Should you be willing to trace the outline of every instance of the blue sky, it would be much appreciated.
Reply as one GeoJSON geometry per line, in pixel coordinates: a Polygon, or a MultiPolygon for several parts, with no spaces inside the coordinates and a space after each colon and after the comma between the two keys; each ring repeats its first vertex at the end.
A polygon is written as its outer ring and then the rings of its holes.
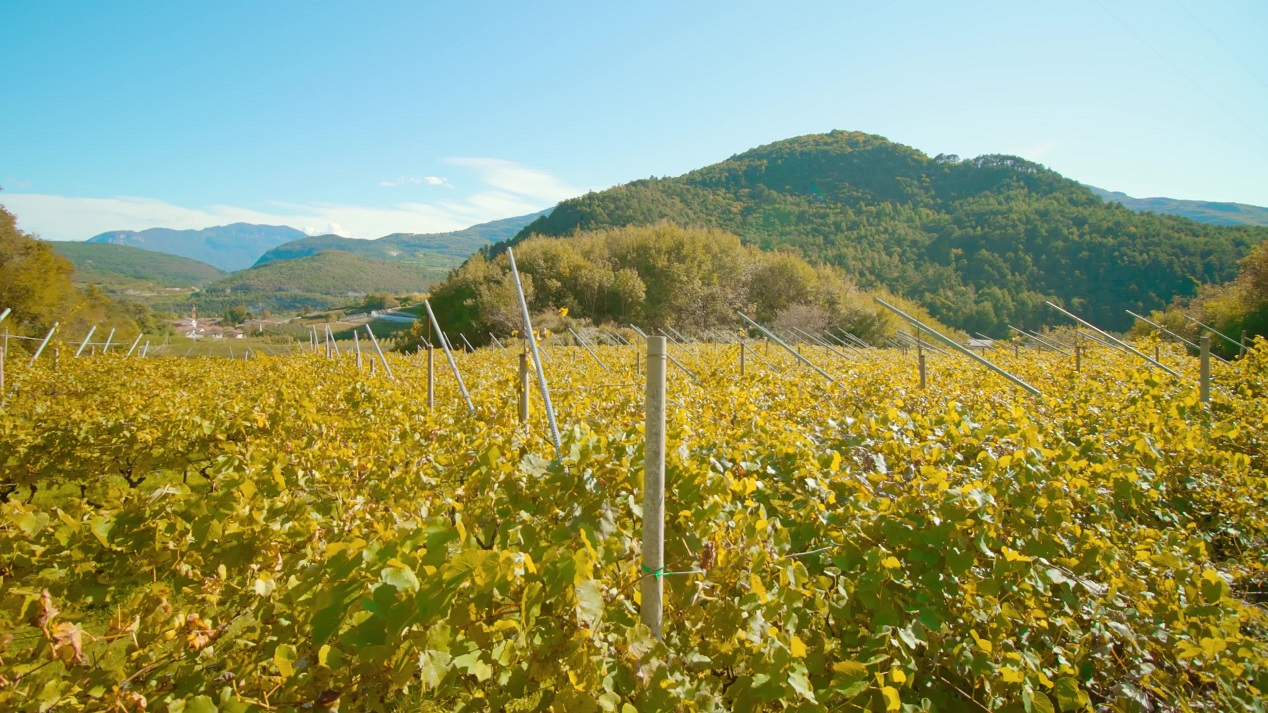
{"type": "Polygon", "coordinates": [[[1268,6],[1263,0],[1070,0],[1066,2],[581,2],[521,3],[333,2],[99,3],[7,2],[0,11],[0,73],[6,85],[0,110],[0,198],[25,229],[50,239],[83,239],[108,229],[194,228],[243,220],[369,238],[393,232],[440,231],[538,210],[567,197],[648,176],[676,175],[780,138],[838,129],[868,131],[934,154],[1014,153],[1045,164],[1076,180],[1132,194],[1268,204],[1268,6]]]}

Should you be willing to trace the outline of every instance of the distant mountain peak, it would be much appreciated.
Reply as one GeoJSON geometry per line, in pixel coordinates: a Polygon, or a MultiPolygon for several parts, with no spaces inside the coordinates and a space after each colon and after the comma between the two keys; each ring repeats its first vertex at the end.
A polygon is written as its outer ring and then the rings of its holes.
{"type": "Polygon", "coordinates": [[[1268,207],[1232,202],[1204,201],[1158,197],[1135,198],[1123,192],[1111,191],[1088,185],[1087,188],[1106,201],[1119,203],[1134,211],[1174,215],[1188,218],[1200,222],[1229,226],[1239,225],[1268,226],[1268,207]]]}
{"type": "Polygon", "coordinates": [[[305,236],[304,232],[288,226],[259,225],[246,223],[234,223],[227,225],[196,229],[179,230],[166,228],[154,228],[138,231],[129,230],[105,232],[88,239],[89,243],[107,243],[141,248],[197,260],[227,271],[242,269],[251,265],[265,252],[276,246],[305,236]]]}

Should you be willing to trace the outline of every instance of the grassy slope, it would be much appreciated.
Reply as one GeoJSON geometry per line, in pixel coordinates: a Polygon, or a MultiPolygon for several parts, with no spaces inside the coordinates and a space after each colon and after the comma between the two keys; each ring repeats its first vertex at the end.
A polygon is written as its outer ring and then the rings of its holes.
{"type": "Polygon", "coordinates": [[[54,251],[70,260],[75,267],[74,281],[81,284],[97,284],[110,288],[132,288],[148,283],[162,287],[193,287],[205,285],[225,277],[226,273],[210,265],[187,258],[123,245],[76,242],[49,242],[54,251]]]}
{"type": "Polygon", "coordinates": [[[290,292],[329,296],[333,297],[374,292],[405,293],[422,291],[433,281],[443,277],[446,270],[399,262],[390,262],[339,251],[330,251],[290,260],[278,260],[238,272],[207,287],[208,294],[220,291],[262,293],[290,292]]]}

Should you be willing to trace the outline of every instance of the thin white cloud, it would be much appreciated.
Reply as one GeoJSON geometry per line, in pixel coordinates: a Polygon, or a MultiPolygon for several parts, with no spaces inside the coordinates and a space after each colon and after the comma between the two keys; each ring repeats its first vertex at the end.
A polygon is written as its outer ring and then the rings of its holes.
{"type": "Polygon", "coordinates": [[[570,186],[551,174],[510,161],[492,158],[465,158],[459,157],[447,159],[448,164],[474,169],[485,183],[498,190],[528,198],[555,203],[570,197],[578,196],[585,191],[570,186]]]}
{"type": "MultiPolygon", "coordinates": [[[[0,202],[18,217],[21,228],[50,240],[83,240],[106,231],[153,228],[196,229],[238,222],[291,226],[310,234],[332,233],[357,238],[375,238],[394,233],[426,233],[456,230],[478,223],[535,212],[564,199],[583,193],[545,172],[500,159],[460,158],[448,162],[474,170],[482,186],[461,198],[449,192],[446,200],[433,202],[402,202],[388,207],[267,201],[262,209],[228,205],[187,207],[148,197],[87,198],[33,193],[0,193],[0,202]]],[[[420,185],[450,185],[447,178],[427,176],[399,180],[420,185]]]]}
{"type": "Polygon", "coordinates": [[[408,177],[400,177],[394,180],[386,180],[378,182],[380,187],[397,187],[407,185],[442,186],[448,184],[448,179],[444,177],[432,176],[412,176],[408,177]]]}

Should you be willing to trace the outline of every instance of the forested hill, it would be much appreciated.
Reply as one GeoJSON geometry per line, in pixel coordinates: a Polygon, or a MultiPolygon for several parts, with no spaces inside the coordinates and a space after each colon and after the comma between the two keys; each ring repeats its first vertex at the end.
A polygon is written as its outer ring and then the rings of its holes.
{"type": "MultiPolygon", "coordinates": [[[[1010,325],[1032,327],[1061,320],[1043,301],[1063,303],[1105,327],[1127,330],[1132,321],[1123,310],[1146,311],[1161,308],[1176,296],[1192,296],[1200,283],[1223,282],[1236,276],[1238,259],[1268,234],[1268,228],[1204,225],[1184,218],[1136,213],[1117,203],[1107,203],[1084,186],[1038,164],[1011,156],[989,155],[965,160],[944,154],[934,157],[874,135],[838,131],[775,142],[679,177],[642,180],[565,201],[516,235],[511,244],[534,234],[564,236],[582,230],[672,221],[685,226],[723,229],[763,248],[791,248],[811,260],[842,266],[865,288],[884,288],[923,303],[938,319],[968,331],[1004,336],[1010,325]]],[[[488,256],[503,250],[507,242],[487,249],[488,256]]]]}

